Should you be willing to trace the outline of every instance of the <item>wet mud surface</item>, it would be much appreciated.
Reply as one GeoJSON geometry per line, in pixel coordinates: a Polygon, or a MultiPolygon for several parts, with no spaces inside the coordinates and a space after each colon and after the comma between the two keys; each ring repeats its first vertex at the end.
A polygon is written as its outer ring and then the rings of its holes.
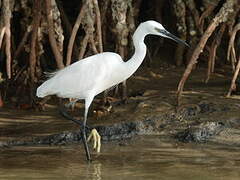
{"type": "MultiPolygon", "coordinates": [[[[130,87],[129,98],[126,104],[113,104],[113,111],[97,118],[95,114],[91,113],[88,122],[90,126],[96,128],[102,137],[103,141],[119,140],[131,138],[137,135],[163,135],[184,142],[191,142],[202,143],[212,139],[218,136],[231,136],[235,135],[236,137],[228,139],[239,139],[237,131],[240,124],[240,117],[238,112],[240,104],[237,99],[224,98],[224,91],[227,86],[226,80],[219,75],[213,78],[213,82],[207,85],[200,82],[197,82],[202,73],[200,70],[190,82],[191,88],[186,90],[180,106],[176,106],[176,101],[173,89],[174,80],[168,80],[174,77],[177,84],[176,77],[179,70],[173,69],[171,74],[165,68],[160,75],[154,72],[143,71],[143,75],[139,76],[141,71],[130,80],[131,85],[130,87]],[[149,80],[150,86],[145,91],[144,88],[149,80]],[[159,84],[165,84],[162,89],[159,84]],[[138,85],[133,84],[137,79],[138,85]],[[146,84],[141,84],[144,80],[146,84]]],[[[1,109],[0,125],[1,133],[1,141],[0,145],[5,147],[14,145],[61,144],[65,144],[81,142],[81,137],[79,127],[69,120],[64,119],[60,114],[56,105],[49,103],[46,106],[44,111],[35,112],[9,109],[1,109]]],[[[77,118],[81,117],[83,106],[81,102],[76,105],[74,112],[69,112],[77,118]]],[[[91,112],[96,111],[94,106],[91,112]]],[[[238,144],[237,141],[232,143],[238,144]]]]}
{"type": "MultiPolygon", "coordinates": [[[[183,142],[205,143],[209,140],[213,139],[217,136],[224,136],[224,131],[227,138],[234,135],[230,133],[237,130],[240,125],[240,119],[238,119],[236,114],[235,119],[228,119],[216,117],[228,113],[237,113],[237,107],[235,108],[225,104],[215,104],[204,101],[197,104],[186,105],[182,107],[170,110],[166,112],[155,114],[142,120],[138,120],[127,122],[122,122],[110,124],[94,126],[102,137],[102,141],[112,141],[128,139],[140,135],[163,135],[177,140],[183,142]],[[210,116],[217,118],[215,119],[207,118],[210,116]]],[[[60,145],[74,143],[81,143],[81,134],[80,130],[71,130],[45,136],[33,137],[30,139],[4,141],[0,143],[0,147],[7,147],[19,145],[60,145]]],[[[236,139],[233,143],[240,145],[236,139]]],[[[239,138],[238,135],[233,139],[239,138]]],[[[219,143],[224,143],[220,141],[219,143]]]]}
{"type": "MultiPolygon", "coordinates": [[[[45,111],[34,111],[13,109],[10,105],[0,110],[0,135],[2,159],[0,167],[1,171],[0,178],[7,175],[6,169],[12,168],[16,175],[22,175],[18,165],[14,164],[14,159],[18,162],[25,163],[22,176],[26,177],[27,171],[31,176],[36,172],[40,178],[45,171],[47,177],[57,178],[62,173],[61,169],[66,168],[64,176],[77,177],[82,177],[86,179],[98,179],[109,177],[109,179],[117,179],[114,174],[126,173],[126,179],[142,179],[146,177],[156,179],[159,175],[173,179],[179,179],[177,173],[183,174],[182,179],[191,176],[196,177],[200,176],[211,177],[210,179],[219,179],[217,172],[221,172],[223,177],[230,171],[232,179],[238,179],[240,175],[236,170],[240,161],[232,156],[239,157],[240,139],[240,105],[238,95],[228,99],[224,96],[231,81],[225,77],[224,73],[215,73],[209,83],[205,84],[203,75],[204,68],[193,73],[192,77],[187,83],[180,107],[176,106],[175,89],[183,70],[173,68],[165,68],[155,71],[139,70],[137,74],[129,80],[129,98],[127,104],[115,104],[111,113],[98,117],[92,112],[97,108],[94,102],[88,121],[89,125],[98,129],[103,141],[102,152],[94,155],[94,162],[89,166],[83,164],[85,159],[80,136],[79,127],[72,122],[63,118],[60,114],[55,103],[51,101],[46,104],[45,111]],[[36,165],[37,161],[44,166],[44,159],[50,163],[46,168],[36,165]],[[216,175],[207,170],[210,164],[215,169],[216,175]],[[158,172],[152,171],[160,166],[162,171],[158,172]],[[202,173],[199,168],[205,169],[207,174],[202,173]],[[193,168],[191,173],[186,171],[189,167],[193,168]],[[179,172],[175,171],[176,167],[180,168],[179,172]],[[116,171],[110,166],[116,166],[116,171]],[[112,173],[106,174],[109,169],[112,173]],[[54,173],[49,170],[54,168],[54,173]],[[152,166],[152,170],[147,167],[152,166]]],[[[83,106],[80,101],[72,113],[76,119],[83,114],[83,106]]]]}

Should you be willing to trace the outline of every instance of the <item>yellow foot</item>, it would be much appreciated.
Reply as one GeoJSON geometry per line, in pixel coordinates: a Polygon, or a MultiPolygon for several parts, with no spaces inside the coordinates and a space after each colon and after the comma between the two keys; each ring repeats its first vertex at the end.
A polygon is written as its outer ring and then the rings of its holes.
{"type": "Polygon", "coordinates": [[[100,152],[101,144],[101,137],[97,131],[96,129],[92,129],[92,130],[87,140],[88,143],[92,138],[93,140],[93,150],[94,148],[97,152],[98,154],[100,152]]]}

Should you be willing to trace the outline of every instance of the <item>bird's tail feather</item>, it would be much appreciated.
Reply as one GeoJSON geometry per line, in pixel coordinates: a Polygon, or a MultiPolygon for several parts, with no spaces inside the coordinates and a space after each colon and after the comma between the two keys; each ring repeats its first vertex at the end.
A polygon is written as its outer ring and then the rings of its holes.
{"type": "Polygon", "coordinates": [[[47,80],[49,81],[44,82],[42,85],[37,88],[36,96],[42,98],[51,94],[53,94],[52,90],[54,89],[51,87],[51,81],[47,80]]]}

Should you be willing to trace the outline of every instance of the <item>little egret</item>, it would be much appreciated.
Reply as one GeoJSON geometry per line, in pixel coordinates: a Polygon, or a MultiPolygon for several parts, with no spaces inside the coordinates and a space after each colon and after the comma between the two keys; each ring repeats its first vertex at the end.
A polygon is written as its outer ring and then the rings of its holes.
{"type": "MultiPolygon", "coordinates": [[[[135,49],[134,55],[125,63],[118,54],[110,52],[106,52],[98,54],[85,58],[66,67],[56,72],[46,81],[39,87],[38,86],[36,95],[41,98],[50,95],[56,95],[62,98],[73,98],[77,100],[84,99],[85,101],[85,108],[83,126],[81,130],[84,146],[86,152],[87,160],[90,160],[90,155],[86,139],[86,125],[88,110],[95,96],[104,91],[122,82],[130,77],[138,68],[141,64],[146,54],[146,46],[144,43],[144,39],[147,34],[156,35],[171,39],[177,42],[188,46],[188,44],[182,40],[178,38],[166,30],[160,23],[151,20],[141,23],[136,30],[133,36],[133,41],[135,49]]],[[[94,139],[101,139],[99,137],[94,139]]],[[[93,131],[97,134],[96,130],[93,131]]]]}

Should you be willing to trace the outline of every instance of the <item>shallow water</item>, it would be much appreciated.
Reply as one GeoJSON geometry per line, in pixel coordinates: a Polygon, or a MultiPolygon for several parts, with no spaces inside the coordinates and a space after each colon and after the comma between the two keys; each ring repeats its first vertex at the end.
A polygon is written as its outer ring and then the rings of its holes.
{"type": "Polygon", "coordinates": [[[219,145],[200,144],[181,144],[174,142],[170,142],[157,136],[141,136],[120,143],[118,142],[104,143],[102,146],[102,151],[100,155],[93,154],[93,163],[87,163],[81,145],[61,146],[17,147],[1,150],[0,163],[0,179],[8,180],[9,179],[73,179],[91,179],[95,180],[106,179],[156,179],[176,180],[189,179],[219,180],[223,179],[234,180],[240,179],[240,152],[238,147],[223,147],[219,145]]]}

